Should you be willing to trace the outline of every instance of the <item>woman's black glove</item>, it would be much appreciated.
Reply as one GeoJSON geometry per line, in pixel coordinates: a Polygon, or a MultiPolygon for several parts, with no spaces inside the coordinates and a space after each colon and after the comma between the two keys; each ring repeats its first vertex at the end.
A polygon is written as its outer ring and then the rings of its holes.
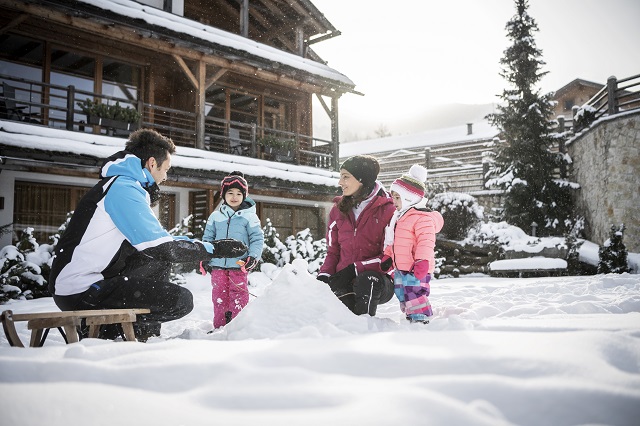
{"type": "Polygon", "coordinates": [[[317,274],[319,275],[315,278],[318,280],[326,284],[328,284],[330,279],[330,275],[323,273],[321,274],[317,274]]]}
{"type": "Polygon", "coordinates": [[[350,282],[356,277],[356,273],[355,264],[351,264],[337,272],[331,276],[330,281],[350,282]]]}

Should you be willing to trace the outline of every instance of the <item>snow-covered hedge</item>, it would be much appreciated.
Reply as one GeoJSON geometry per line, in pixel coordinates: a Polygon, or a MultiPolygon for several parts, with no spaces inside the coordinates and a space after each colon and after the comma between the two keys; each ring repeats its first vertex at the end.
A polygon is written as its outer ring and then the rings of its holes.
{"type": "Polygon", "coordinates": [[[468,194],[453,192],[438,193],[430,199],[428,205],[432,210],[440,212],[444,219],[444,225],[441,234],[445,237],[452,240],[460,240],[466,237],[469,231],[480,223],[484,216],[484,211],[483,207],[479,205],[474,197],[468,194]]]}
{"type": "MultiPolygon", "coordinates": [[[[15,245],[9,245],[0,249],[0,304],[10,299],[30,299],[49,296],[47,288],[47,279],[49,275],[54,245],[47,244],[39,245],[33,235],[34,228],[28,228],[21,232],[19,242],[15,245]]],[[[55,243],[58,240],[54,238],[55,243]]]]}

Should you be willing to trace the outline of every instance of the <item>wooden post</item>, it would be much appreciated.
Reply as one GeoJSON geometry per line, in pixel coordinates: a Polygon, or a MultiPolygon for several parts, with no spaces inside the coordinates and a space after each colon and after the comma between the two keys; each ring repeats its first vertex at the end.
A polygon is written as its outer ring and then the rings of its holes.
{"type": "Polygon", "coordinates": [[[241,0],[240,7],[240,33],[243,37],[248,38],[249,36],[249,0],[241,0]]]}
{"type": "Polygon", "coordinates": [[[607,81],[608,101],[608,114],[613,115],[619,112],[619,108],[618,108],[616,92],[617,88],[617,80],[615,76],[611,76],[607,81]]]}
{"type": "Polygon", "coordinates": [[[577,132],[579,129],[577,128],[576,117],[577,114],[579,110],[579,106],[575,105],[572,108],[572,128],[573,132],[577,132]]]}
{"type": "Polygon", "coordinates": [[[424,151],[425,159],[425,166],[428,170],[430,168],[431,164],[431,157],[430,148],[428,147],[426,147],[424,151]]]}
{"type": "Polygon", "coordinates": [[[298,26],[296,28],[295,45],[298,55],[304,57],[305,53],[304,50],[304,32],[302,27],[298,26]]]}
{"type": "Polygon", "coordinates": [[[69,85],[67,93],[67,100],[66,123],[66,130],[73,130],[74,119],[75,101],[75,85],[69,85]]]}
{"type": "Polygon", "coordinates": [[[332,97],[331,106],[331,112],[330,116],[331,122],[331,140],[333,145],[333,149],[334,153],[332,163],[333,168],[335,171],[339,171],[339,134],[338,111],[338,97],[332,97]]]}
{"type": "Polygon", "coordinates": [[[195,147],[198,149],[204,149],[205,146],[204,142],[205,134],[205,94],[206,64],[202,61],[198,61],[198,78],[197,76],[198,83],[196,88],[197,92],[196,111],[196,136],[195,147]]]}

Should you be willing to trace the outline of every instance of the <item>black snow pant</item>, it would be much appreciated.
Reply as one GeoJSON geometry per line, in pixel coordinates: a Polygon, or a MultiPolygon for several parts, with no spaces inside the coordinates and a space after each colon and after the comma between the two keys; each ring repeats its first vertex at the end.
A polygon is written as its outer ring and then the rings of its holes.
{"type": "Polygon", "coordinates": [[[354,314],[359,315],[368,313],[371,316],[375,316],[378,304],[384,304],[391,300],[394,294],[394,286],[393,282],[388,275],[381,273],[371,271],[367,271],[359,275],[354,279],[348,282],[343,282],[336,280],[330,280],[329,285],[334,293],[354,314]]]}
{"type": "MultiPolygon", "coordinates": [[[[146,256],[137,254],[130,257],[127,261],[125,269],[117,276],[94,283],[89,289],[82,293],[66,296],[54,295],[54,301],[62,311],[77,310],[144,308],[150,309],[151,313],[137,316],[137,320],[134,324],[134,329],[137,339],[145,341],[149,336],[160,335],[161,323],[182,318],[193,310],[193,296],[189,290],[178,285],[169,282],[169,277],[171,264],[167,262],[158,262],[146,256]]],[[[117,337],[120,333],[116,325],[102,326],[100,337],[109,339],[117,337]]]]}

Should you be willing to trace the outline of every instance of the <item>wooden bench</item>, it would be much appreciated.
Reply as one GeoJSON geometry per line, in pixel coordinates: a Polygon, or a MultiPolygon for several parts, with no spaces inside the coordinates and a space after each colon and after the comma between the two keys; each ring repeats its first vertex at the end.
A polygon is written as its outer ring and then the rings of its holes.
{"type": "Polygon", "coordinates": [[[150,313],[150,309],[112,309],[108,310],[91,310],[35,313],[14,314],[11,310],[4,311],[1,316],[4,331],[10,346],[24,347],[16,331],[14,322],[27,321],[28,330],[32,330],[30,342],[30,347],[41,347],[44,343],[50,328],[57,328],[67,343],[78,342],[81,338],[79,331],[83,318],[89,327],[88,337],[93,338],[98,337],[101,325],[114,324],[121,324],[124,335],[125,341],[136,341],[133,326],[137,314],[145,314],[150,313]]]}

